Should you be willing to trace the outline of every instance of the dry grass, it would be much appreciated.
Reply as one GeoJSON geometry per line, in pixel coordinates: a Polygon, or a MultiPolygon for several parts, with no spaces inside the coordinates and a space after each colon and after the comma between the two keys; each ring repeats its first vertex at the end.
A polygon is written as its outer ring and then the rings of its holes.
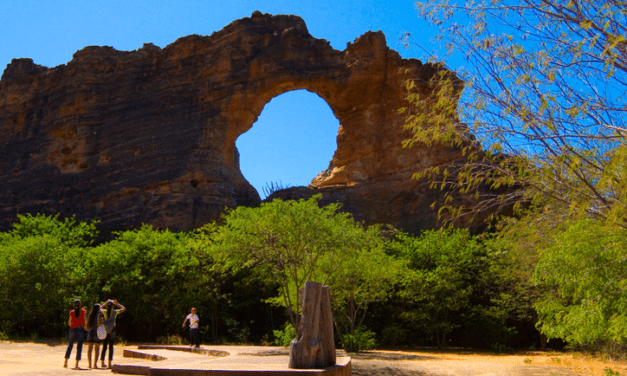
{"type": "MultiPolygon", "coordinates": [[[[381,350],[347,354],[352,358],[352,376],[359,376],[485,376],[489,375],[510,376],[611,376],[604,371],[608,368],[615,372],[613,376],[627,376],[627,362],[611,361],[581,353],[561,352],[521,352],[506,354],[453,350],[441,351],[433,349],[418,349],[410,351],[381,350]]],[[[71,371],[61,367],[66,344],[42,344],[7,342],[0,341],[0,375],[19,375],[54,376],[68,375],[71,371]]],[[[262,358],[287,357],[287,350],[277,347],[233,346],[226,349],[244,357],[248,356],[259,357],[258,362],[264,363],[262,358]]],[[[121,358],[124,346],[116,346],[115,363],[134,364],[141,361],[133,358],[121,358]]],[[[337,356],[347,356],[340,349],[337,356]]],[[[81,366],[86,368],[87,362],[83,359],[81,366]]],[[[206,346],[211,349],[217,346],[206,346]]]]}
{"type": "Polygon", "coordinates": [[[612,361],[580,353],[566,352],[551,352],[531,351],[506,354],[498,354],[452,350],[448,351],[420,350],[418,351],[369,351],[350,355],[353,359],[353,375],[361,376],[372,375],[390,375],[403,376],[460,374],[477,375],[485,374],[504,375],[532,375],[536,376],[565,375],[588,375],[609,376],[613,373],[606,373],[606,369],[611,370],[615,375],[627,376],[627,361],[612,361]]]}

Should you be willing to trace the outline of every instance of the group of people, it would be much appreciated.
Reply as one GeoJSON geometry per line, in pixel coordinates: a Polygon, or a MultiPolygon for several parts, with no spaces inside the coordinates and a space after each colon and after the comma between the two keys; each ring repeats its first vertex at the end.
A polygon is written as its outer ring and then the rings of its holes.
{"type": "Polygon", "coordinates": [[[91,309],[88,316],[86,309],[81,307],[81,300],[74,300],[74,307],[69,314],[68,324],[70,327],[68,335],[68,345],[65,356],[64,368],[67,368],[69,360],[74,344],[77,343],[76,363],[74,369],[79,369],[79,362],[81,359],[83,342],[86,340],[88,345],[88,354],[89,368],[92,368],[92,352],[95,347],[95,355],[93,359],[93,368],[98,368],[97,363],[100,351],[100,345],[103,345],[102,353],[100,354],[101,368],[111,368],[111,364],[113,357],[113,346],[116,336],[116,319],[118,315],[125,311],[125,307],[120,304],[115,300],[108,299],[104,304],[94,304],[91,309]],[[105,366],[105,359],[108,348],[109,353],[108,360],[108,366],[105,366]]]}
{"type": "MultiPolygon", "coordinates": [[[[79,369],[79,361],[81,360],[82,348],[85,339],[88,345],[88,356],[89,368],[92,368],[92,352],[95,353],[93,360],[93,368],[99,368],[97,362],[100,354],[101,368],[111,368],[111,364],[113,357],[113,344],[116,337],[116,319],[118,315],[125,311],[125,307],[120,304],[115,300],[110,299],[102,304],[94,304],[91,309],[88,316],[86,309],[81,307],[81,301],[77,299],[73,301],[74,307],[69,314],[68,324],[70,327],[68,335],[68,345],[65,356],[64,368],[67,368],[69,360],[74,344],[77,343],[76,363],[74,369],[79,369]],[[108,348],[109,353],[107,366],[105,366],[105,359],[108,348]],[[100,345],[103,344],[102,353],[100,353],[100,345]]],[[[191,313],[187,315],[183,323],[183,328],[189,320],[191,346],[199,347],[199,318],[196,312],[196,308],[191,308],[191,313]]]]}

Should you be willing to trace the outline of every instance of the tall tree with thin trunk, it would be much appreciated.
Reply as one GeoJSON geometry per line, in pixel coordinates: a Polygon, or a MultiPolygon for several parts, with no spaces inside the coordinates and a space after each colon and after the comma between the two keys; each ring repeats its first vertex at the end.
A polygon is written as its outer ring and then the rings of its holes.
{"type": "Polygon", "coordinates": [[[407,128],[414,133],[406,145],[442,143],[464,148],[468,162],[418,172],[418,177],[430,177],[434,185],[447,188],[447,194],[474,193],[482,204],[474,208],[450,207],[453,217],[470,215],[480,210],[512,205],[530,209],[504,223],[510,238],[517,239],[517,249],[529,248],[536,255],[535,282],[547,288],[535,305],[539,320],[538,327],[550,338],[560,338],[579,345],[623,350],[627,338],[624,331],[626,278],[623,240],[627,232],[627,61],[627,2],[611,0],[524,0],[518,1],[486,0],[454,2],[443,0],[429,0],[416,3],[420,17],[441,30],[436,40],[450,55],[463,58],[465,64],[456,74],[466,82],[463,92],[454,89],[458,83],[443,75],[439,81],[422,82],[416,79],[408,81],[409,99],[407,128]],[[530,230],[535,236],[519,236],[530,230]],[[491,191],[483,189],[486,185],[495,189],[491,191]],[[498,191],[503,187],[518,188],[498,191]]]}
{"type": "Polygon", "coordinates": [[[306,281],[327,283],[332,274],[359,251],[379,245],[369,243],[374,237],[348,214],[338,212],[338,203],[319,208],[318,202],[321,196],[317,195],[308,200],[286,201],[276,199],[257,208],[239,207],[228,211],[223,217],[224,223],[214,234],[212,241],[224,264],[235,269],[246,268],[260,273],[279,285],[279,296],[271,300],[272,303],[286,307],[293,326],[298,329],[301,303],[299,291],[306,281]]]}
{"type": "MultiPolygon", "coordinates": [[[[423,83],[417,78],[408,82],[410,105],[404,109],[408,115],[406,127],[414,133],[406,145],[441,143],[462,147],[467,153],[468,163],[417,171],[419,177],[431,177],[436,185],[446,188],[447,194],[474,193],[483,203],[475,208],[450,207],[454,216],[468,216],[477,211],[522,203],[541,202],[551,217],[562,218],[570,215],[591,216],[627,228],[626,132],[627,128],[627,2],[611,0],[546,0],[450,2],[446,0],[428,0],[416,3],[419,16],[440,30],[435,42],[445,49],[449,57],[462,58],[464,65],[455,73],[466,82],[463,93],[453,89],[456,83],[448,76],[423,83]],[[503,186],[521,188],[516,190],[498,190],[503,186]],[[486,185],[497,190],[478,189],[486,185]]],[[[434,55],[429,58],[443,63],[445,57],[434,55]]]]}

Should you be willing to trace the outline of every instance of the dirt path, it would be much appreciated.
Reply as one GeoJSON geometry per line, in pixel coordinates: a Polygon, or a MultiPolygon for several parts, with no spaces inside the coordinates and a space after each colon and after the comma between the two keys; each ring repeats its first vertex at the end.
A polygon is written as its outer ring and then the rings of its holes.
{"type": "MultiPolygon", "coordinates": [[[[552,354],[533,352],[517,355],[495,355],[427,352],[372,351],[349,355],[352,357],[352,374],[356,376],[437,376],[443,375],[460,376],[487,376],[491,375],[508,376],[588,376],[606,376],[604,369],[608,367],[622,375],[627,375],[627,363],[603,362],[596,360],[573,357],[573,355],[561,353],[552,354]]],[[[65,345],[51,345],[28,343],[0,342],[0,376],[32,375],[37,376],[42,375],[51,376],[76,374],[91,375],[111,375],[110,370],[91,370],[87,369],[86,349],[83,350],[83,359],[80,363],[81,371],[62,368],[65,345]]],[[[288,352],[284,348],[272,347],[234,346],[203,346],[208,348],[225,350],[248,356],[286,356],[288,352]]],[[[122,358],[122,346],[116,346],[115,351],[114,363],[140,365],[151,361],[139,359],[122,358]]],[[[69,363],[73,367],[75,349],[69,363]]]]}
{"type": "Polygon", "coordinates": [[[360,376],[370,375],[387,376],[433,376],[437,375],[476,376],[500,375],[505,376],[569,376],[578,375],[583,376],[592,375],[605,376],[604,368],[608,367],[624,376],[627,371],[627,365],[615,363],[605,363],[593,360],[573,359],[572,355],[558,354],[549,355],[540,352],[521,355],[497,355],[421,352],[377,352],[353,354],[353,375],[360,376]]]}

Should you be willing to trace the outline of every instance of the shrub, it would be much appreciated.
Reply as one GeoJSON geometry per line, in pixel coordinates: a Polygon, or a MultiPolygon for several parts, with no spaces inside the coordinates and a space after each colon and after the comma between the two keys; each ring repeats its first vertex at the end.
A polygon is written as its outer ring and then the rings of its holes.
{"type": "Polygon", "coordinates": [[[345,351],[350,352],[354,352],[363,350],[367,350],[375,348],[376,344],[375,338],[375,333],[369,330],[365,329],[357,328],[353,334],[347,334],[343,335],[341,340],[341,344],[345,351]]]}
{"type": "Polygon", "coordinates": [[[296,330],[293,325],[289,321],[285,325],[283,330],[274,330],[273,333],[275,338],[273,344],[285,347],[289,347],[291,341],[295,339],[296,335],[296,330]]]}
{"type": "Polygon", "coordinates": [[[176,334],[172,335],[167,334],[169,335],[165,336],[158,337],[157,342],[161,344],[168,345],[181,345],[184,343],[183,338],[179,335],[176,334]]]}

